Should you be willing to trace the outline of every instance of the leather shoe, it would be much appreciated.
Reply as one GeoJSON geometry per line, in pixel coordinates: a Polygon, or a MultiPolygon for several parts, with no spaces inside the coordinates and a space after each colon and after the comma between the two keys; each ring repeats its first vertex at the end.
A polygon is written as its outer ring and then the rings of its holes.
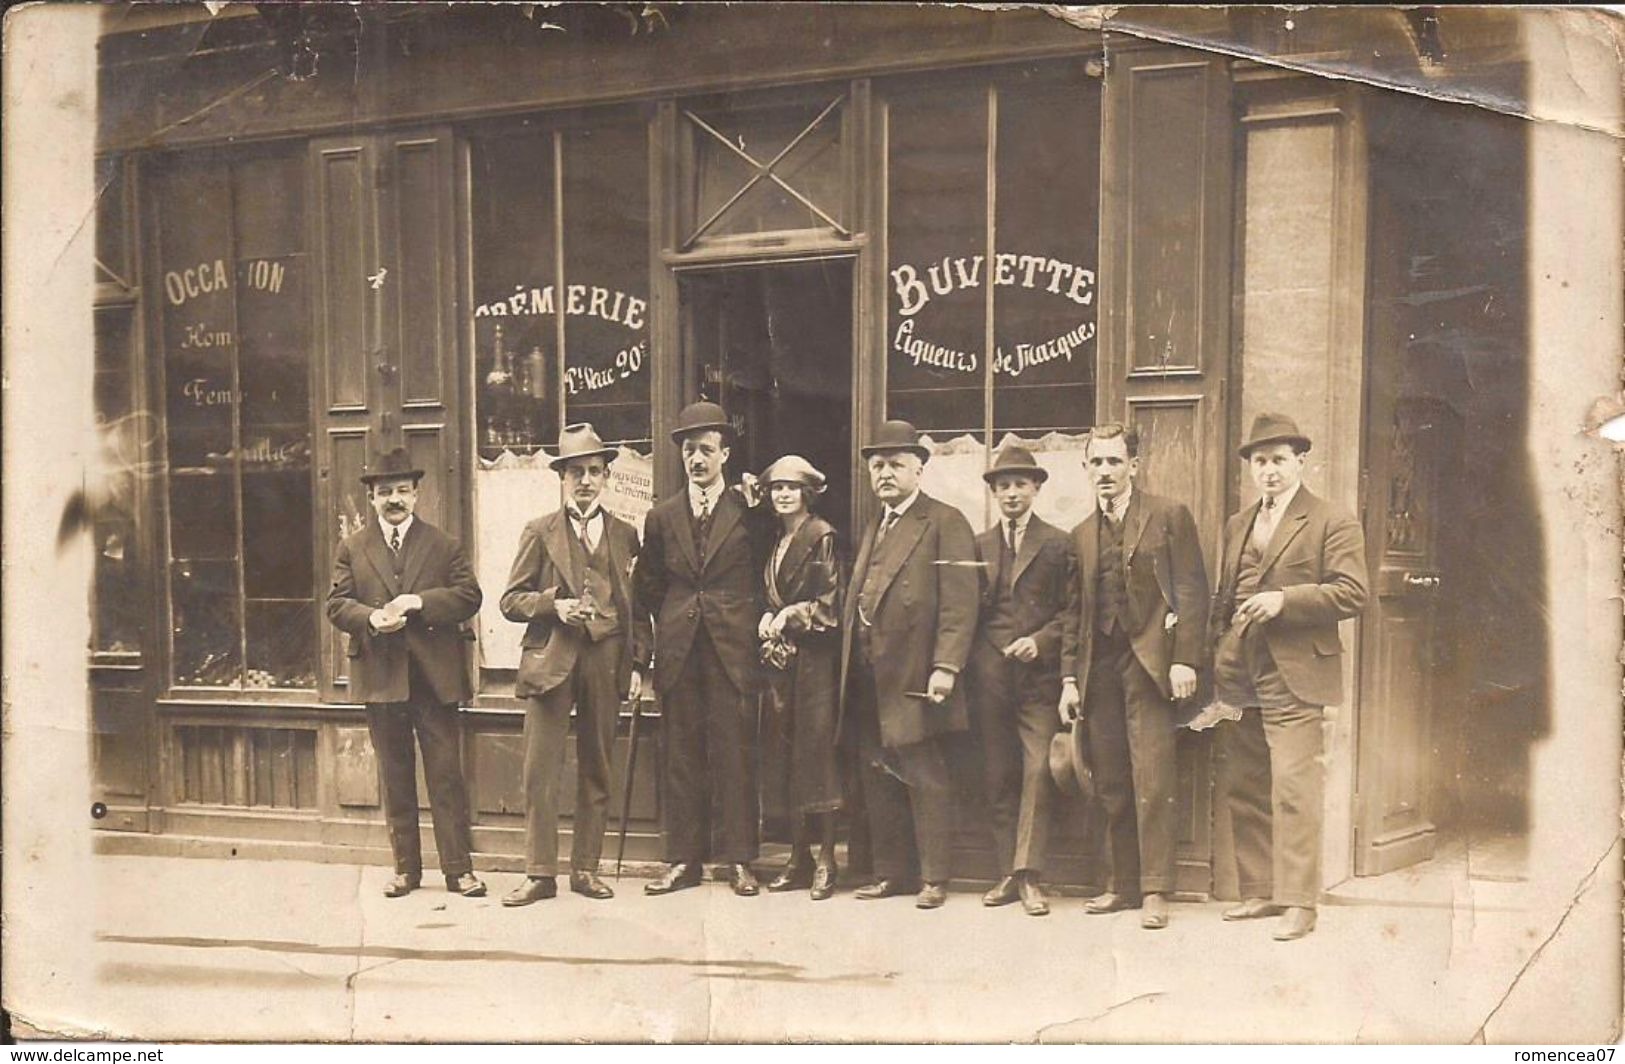
{"type": "Polygon", "coordinates": [[[1036,877],[1030,874],[1020,878],[1018,890],[1023,910],[1027,915],[1036,916],[1047,915],[1050,910],[1047,900],[1036,877]]]}
{"type": "Polygon", "coordinates": [[[807,888],[811,885],[813,877],[812,870],[808,864],[797,861],[791,861],[764,888],[769,892],[775,893],[807,888]]]}
{"type": "Polygon", "coordinates": [[[946,900],[947,888],[947,883],[932,883],[928,882],[923,884],[916,897],[916,909],[934,909],[942,907],[946,900]]]}
{"type": "Polygon", "coordinates": [[[917,889],[912,885],[896,879],[882,878],[855,891],[854,896],[860,900],[875,900],[912,893],[917,889]]]}
{"type": "Polygon", "coordinates": [[[1317,913],[1315,909],[1302,907],[1286,907],[1272,936],[1275,941],[1290,941],[1303,938],[1315,929],[1317,921],[1317,913]]]}
{"type": "Polygon", "coordinates": [[[556,881],[554,876],[528,876],[525,881],[501,899],[501,905],[505,907],[518,907],[528,905],[537,901],[555,898],[557,891],[556,881]]]}
{"type": "Polygon", "coordinates": [[[1085,905],[1085,912],[1092,914],[1107,914],[1139,907],[1140,899],[1129,895],[1112,892],[1107,892],[1089,900],[1085,905]]]}
{"type": "Polygon", "coordinates": [[[487,892],[486,885],[471,872],[467,872],[456,875],[450,875],[446,877],[447,891],[467,897],[475,898],[485,896],[487,892]]]}
{"type": "Polygon", "coordinates": [[[611,899],[614,895],[614,891],[599,879],[596,874],[586,871],[572,871],[570,878],[570,890],[575,893],[591,899],[602,900],[611,899]]]}
{"type": "Polygon", "coordinates": [[[391,898],[402,897],[417,889],[421,884],[421,875],[400,873],[393,876],[386,884],[383,890],[384,896],[391,898]]]}
{"type": "Polygon", "coordinates": [[[749,897],[758,895],[760,891],[760,885],[748,865],[744,864],[734,864],[732,868],[732,889],[736,896],[749,897]]]}
{"type": "Polygon", "coordinates": [[[833,895],[838,877],[838,868],[834,860],[820,862],[815,869],[810,889],[811,901],[825,900],[833,895]]]}
{"type": "Polygon", "coordinates": [[[680,890],[698,886],[702,880],[703,868],[697,863],[680,862],[669,866],[665,874],[655,881],[645,884],[644,891],[647,895],[664,895],[680,890]]]}
{"type": "Polygon", "coordinates": [[[1278,915],[1283,911],[1281,906],[1276,905],[1267,899],[1253,897],[1243,900],[1240,904],[1225,911],[1221,918],[1226,921],[1236,921],[1265,918],[1278,915]]]}
{"type": "Polygon", "coordinates": [[[1165,896],[1159,893],[1149,893],[1142,898],[1142,911],[1141,924],[1142,928],[1150,930],[1164,929],[1168,926],[1169,920],[1168,904],[1165,896]]]}
{"type": "Polygon", "coordinates": [[[983,895],[982,901],[985,906],[994,907],[1006,905],[1017,901],[1021,895],[1014,875],[1008,875],[1000,879],[997,884],[983,895]]]}

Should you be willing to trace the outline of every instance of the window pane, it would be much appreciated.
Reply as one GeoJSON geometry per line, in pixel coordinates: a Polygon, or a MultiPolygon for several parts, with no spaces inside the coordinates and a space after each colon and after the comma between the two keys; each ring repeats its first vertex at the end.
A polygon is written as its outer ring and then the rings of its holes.
{"type": "Polygon", "coordinates": [[[95,163],[96,201],[96,282],[117,284],[127,288],[134,284],[128,251],[126,187],[122,157],[99,158],[95,163]]]}
{"type": "Polygon", "coordinates": [[[136,524],[138,478],[145,474],[147,437],[152,421],[132,414],[131,343],[132,307],[120,306],[100,309],[95,314],[96,334],[94,398],[100,449],[99,461],[105,496],[95,515],[95,572],[92,650],[110,653],[139,653],[144,642],[143,603],[136,524]]]}
{"type": "Polygon", "coordinates": [[[590,421],[606,441],[633,441],[643,446],[650,437],[650,376],[648,329],[649,240],[647,135],[643,124],[570,132],[564,142],[564,216],[566,357],[564,371],[566,422],[590,421]]]}
{"type": "Polygon", "coordinates": [[[477,433],[481,457],[494,460],[504,449],[525,453],[556,437],[559,424],[556,315],[562,294],[555,291],[554,186],[554,136],[548,131],[527,131],[475,139],[471,146],[477,433]]]}
{"type": "Polygon", "coordinates": [[[227,561],[176,561],[171,564],[171,577],[174,683],[185,686],[237,686],[241,679],[241,657],[237,611],[238,594],[235,563],[227,561]]]}
{"type": "Polygon", "coordinates": [[[685,113],[686,130],[694,147],[694,168],[685,236],[691,236],[720,210],[724,213],[701,234],[701,239],[757,233],[831,228],[831,221],[847,226],[844,207],[842,106],[817,119],[837,95],[832,95],[790,107],[738,111],[716,110],[685,113]],[[762,168],[767,166],[794,141],[796,145],[771,168],[778,181],[765,175],[737,200],[733,199],[762,168]],[[785,189],[786,185],[819,209],[815,212],[785,189]]]}
{"type": "Polygon", "coordinates": [[[888,244],[887,416],[911,420],[921,429],[945,433],[982,432],[984,383],[986,240],[986,91],[979,86],[949,87],[892,101],[888,116],[888,244]]]}
{"type": "Polygon", "coordinates": [[[998,430],[1079,429],[1093,423],[1099,185],[1099,81],[1086,76],[1079,65],[1046,65],[1000,85],[997,178],[995,341],[994,419],[998,430]]]}

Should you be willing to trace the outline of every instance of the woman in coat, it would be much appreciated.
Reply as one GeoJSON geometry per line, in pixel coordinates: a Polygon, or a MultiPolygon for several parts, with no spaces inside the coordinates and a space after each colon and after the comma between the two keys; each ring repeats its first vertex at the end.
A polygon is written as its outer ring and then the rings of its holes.
{"type": "Polygon", "coordinates": [[[768,698],[789,742],[789,808],[792,820],[792,852],[787,866],[766,888],[774,892],[810,888],[812,900],[823,900],[833,894],[838,872],[835,859],[836,811],[843,805],[836,742],[840,642],[838,638],[840,577],[833,526],[810,512],[811,501],[825,489],[825,477],[802,457],[790,454],[773,463],[761,477],[781,526],[764,574],[767,606],[758,628],[768,679],[768,698]],[[811,851],[813,837],[820,843],[815,865],[811,851]]]}

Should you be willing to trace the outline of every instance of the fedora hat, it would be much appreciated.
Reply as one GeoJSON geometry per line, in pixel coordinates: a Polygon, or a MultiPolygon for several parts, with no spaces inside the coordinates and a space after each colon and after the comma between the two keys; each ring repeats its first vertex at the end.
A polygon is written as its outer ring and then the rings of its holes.
{"type": "Polygon", "coordinates": [[[700,401],[689,405],[680,412],[675,427],[669,432],[672,439],[679,443],[684,436],[692,433],[704,431],[720,431],[728,440],[734,436],[734,428],[723,408],[718,404],[707,401],[700,401]]]}
{"type": "Polygon", "coordinates": [[[821,494],[825,489],[827,478],[806,459],[798,455],[791,454],[781,457],[771,464],[761,475],[760,480],[767,485],[779,482],[795,483],[821,494]]]}
{"type": "Polygon", "coordinates": [[[364,469],[360,477],[362,483],[368,485],[378,481],[410,478],[415,481],[424,477],[424,470],[415,466],[407,450],[403,447],[397,447],[376,456],[364,469]]]}
{"type": "Polygon", "coordinates": [[[560,472],[568,462],[573,459],[601,456],[608,462],[614,460],[618,453],[617,448],[605,446],[591,423],[577,423],[564,427],[560,434],[558,446],[559,454],[549,462],[550,467],[560,472]]]}
{"type": "Polygon", "coordinates": [[[1310,450],[1311,440],[1301,432],[1293,419],[1287,415],[1274,413],[1261,413],[1255,418],[1248,438],[1238,449],[1239,456],[1246,459],[1254,448],[1265,445],[1284,442],[1293,444],[1303,451],[1310,450]]]}
{"type": "Polygon", "coordinates": [[[902,451],[916,453],[924,462],[930,458],[930,451],[923,445],[919,443],[917,430],[913,424],[905,420],[894,419],[883,422],[874,435],[869,443],[860,449],[861,456],[865,459],[879,453],[902,451]]]}
{"type": "Polygon", "coordinates": [[[991,485],[999,474],[1018,474],[1029,477],[1041,484],[1047,480],[1049,475],[1048,471],[1039,465],[1031,452],[1022,446],[1011,444],[1002,449],[995,458],[994,464],[983,474],[984,480],[991,485]]]}
{"type": "Polygon", "coordinates": [[[1088,799],[1094,796],[1094,785],[1085,738],[1086,726],[1082,720],[1075,720],[1069,728],[1058,732],[1052,738],[1049,751],[1049,770],[1056,787],[1065,795],[1088,799]]]}

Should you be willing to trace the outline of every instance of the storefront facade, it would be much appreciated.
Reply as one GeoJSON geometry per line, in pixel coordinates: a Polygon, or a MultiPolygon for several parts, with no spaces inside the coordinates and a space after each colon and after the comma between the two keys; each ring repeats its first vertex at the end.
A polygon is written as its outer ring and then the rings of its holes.
{"type": "MultiPolygon", "coordinates": [[[[1090,512],[1079,449],[1089,425],[1121,418],[1141,429],[1145,486],[1190,502],[1212,567],[1223,516],[1249,500],[1233,446],[1258,410],[1287,409],[1316,441],[1308,483],[1364,517],[1381,611],[1345,627],[1351,697],[1329,724],[1327,880],[1426,860],[1437,843],[1442,757],[1460,748],[1437,738],[1478,694],[1433,655],[1492,589],[1434,594],[1457,583],[1441,500],[1520,480],[1516,456],[1483,451],[1523,409],[1521,391],[1463,403],[1439,346],[1515,366],[1522,354],[1520,234],[1463,242],[1457,222],[1521,223],[1518,138],[1492,131],[1421,163],[1436,118],[1396,94],[1057,19],[1042,12],[808,7],[473,9],[322,13],[111,16],[103,42],[96,395],[121,489],[100,527],[92,670],[98,788],[113,849],[158,839],[374,861],[386,852],[364,715],[346,698],[347,658],[322,609],[339,538],[372,517],[357,479],[372,452],[403,445],[427,471],[419,513],[469,544],[487,602],[470,629],[480,694],[462,713],[477,849],[498,868],[522,853],[521,704],[512,695],[520,632],[496,610],[521,525],[560,498],[544,452],[564,423],[590,421],[621,448],[607,505],[632,521],[682,483],[667,431],[680,407],[702,397],[724,403],[740,429],[731,476],[798,451],[831,476],[823,507],[847,548],[874,508],[856,454],[867,429],[906,416],[932,438],[926,486],[985,528],[991,516],[978,473],[1006,438],[1025,440],[1052,472],[1038,512],[1067,529],[1090,512]],[[1460,315],[1436,293],[1463,289],[1501,301],[1496,318],[1460,315]],[[1449,190],[1462,179],[1484,190],[1470,212],[1449,190]]],[[[1181,737],[1181,890],[1226,894],[1228,840],[1207,736],[1181,737]]],[[[658,855],[657,706],[640,734],[628,857],[658,855]]],[[[974,735],[957,752],[962,874],[990,876],[974,735]]],[[[1065,808],[1053,879],[1098,885],[1084,808],[1065,808]]],[[[1485,64],[1517,77],[1516,34],[1485,16],[1464,26],[1485,64]]],[[[776,825],[771,744],[761,766],[768,837],[776,825]]],[[[614,765],[625,764],[629,710],[614,765]]]]}

